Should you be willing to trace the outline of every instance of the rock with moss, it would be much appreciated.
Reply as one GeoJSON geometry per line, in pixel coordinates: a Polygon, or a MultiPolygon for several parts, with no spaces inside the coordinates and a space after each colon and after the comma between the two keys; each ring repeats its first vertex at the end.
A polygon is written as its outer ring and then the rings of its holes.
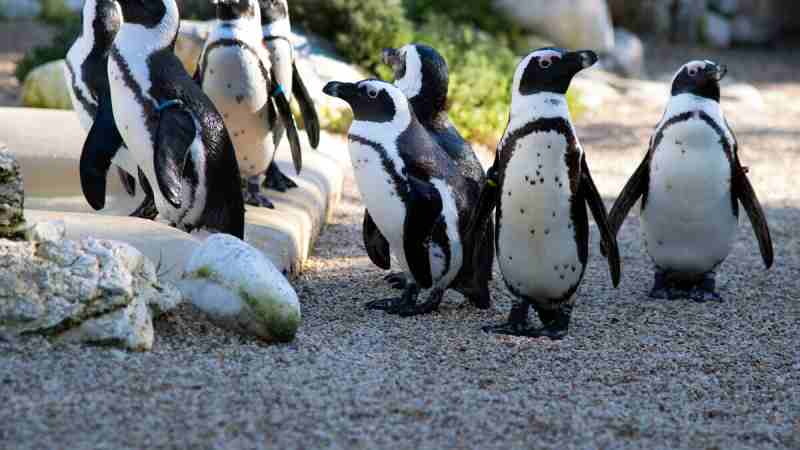
{"type": "Polygon", "coordinates": [[[301,321],[300,304],[296,293],[288,281],[263,253],[235,237],[225,234],[215,234],[208,238],[204,245],[195,250],[186,266],[183,278],[178,285],[185,298],[206,314],[211,321],[223,327],[243,334],[255,336],[267,342],[288,342],[293,340],[301,321]]]}
{"type": "Polygon", "coordinates": [[[68,86],[65,76],[64,60],[57,60],[45,64],[32,70],[26,77],[22,89],[22,105],[29,107],[59,109],[72,109],[71,99],[69,95],[68,86]]]}
{"type": "Polygon", "coordinates": [[[5,144],[0,143],[0,238],[11,239],[19,239],[24,238],[26,226],[24,215],[24,186],[20,166],[5,144]]]}
{"type": "Polygon", "coordinates": [[[173,286],[159,282],[153,264],[137,250],[128,244],[106,240],[86,239],[79,241],[65,240],[64,223],[36,224],[29,232],[30,240],[18,241],[0,239],[0,302],[0,335],[44,334],[56,342],[77,342],[117,346],[134,351],[144,351],[152,348],[154,337],[152,317],[176,306],[181,300],[180,292],[173,286]]]}

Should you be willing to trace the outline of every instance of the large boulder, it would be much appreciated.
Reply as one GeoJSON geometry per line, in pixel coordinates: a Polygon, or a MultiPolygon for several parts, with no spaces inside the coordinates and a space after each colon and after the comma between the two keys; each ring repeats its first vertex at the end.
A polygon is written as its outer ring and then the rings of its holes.
{"type": "Polygon", "coordinates": [[[17,239],[24,237],[26,228],[24,214],[24,191],[23,180],[20,167],[16,160],[3,143],[0,143],[0,238],[17,239]]]}
{"type": "Polygon", "coordinates": [[[601,59],[603,68],[610,71],[626,77],[639,78],[643,77],[644,67],[644,56],[645,48],[638,36],[624,29],[618,28],[614,32],[615,45],[613,51],[601,59]]]}
{"type": "Polygon", "coordinates": [[[154,337],[152,317],[174,308],[181,302],[180,292],[171,285],[159,282],[154,265],[136,249],[124,243],[89,238],[79,241],[65,240],[64,223],[44,223],[35,225],[29,233],[31,239],[24,241],[0,240],[0,324],[0,335],[16,335],[32,333],[45,334],[57,342],[80,342],[118,346],[135,351],[144,351],[152,348],[154,337]]]}
{"type": "Polygon", "coordinates": [[[68,85],[65,75],[64,60],[58,60],[47,63],[32,70],[25,78],[22,89],[22,105],[30,107],[60,109],[72,109],[72,104],[68,89],[68,85]]]}
{"type": "Polygon", "coordinates": [[[206,314],[211,321],[225,328],[241,333],[255,336],[267,342],[287,342],[292,341],[301,322],[300,304],[296,293],[288,281],[263,253],[244,242],[228,234],[216,234],[209,237],[204,244],[193,253],[185,269],[183,279],[177,286],[191,303],[206,314]]]}
{"type": "Polygon", "coordinates": [[[560,46],[573,49],[584,48],[592,49],[605,53],[611,51],[614,45],[614,36],[609,8],[605,0],[577,0],[563,1],[541,0],[494,0],[494,5],[511,20],[528,30],[536,33],[560,46]]]}

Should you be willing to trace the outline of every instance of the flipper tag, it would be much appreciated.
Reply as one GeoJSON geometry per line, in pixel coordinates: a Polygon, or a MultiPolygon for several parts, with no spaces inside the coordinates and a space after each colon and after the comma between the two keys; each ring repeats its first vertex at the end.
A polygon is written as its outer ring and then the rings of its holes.
{"type": "Polygon", "coordinates": [[[182,106],[184,105],[183,101],[182,101],[178,99],[173,99],[162,102],[160,105],[159,104],[156,108],[156,112],[160,112],[168,108],[175,106],[182,106]]]}

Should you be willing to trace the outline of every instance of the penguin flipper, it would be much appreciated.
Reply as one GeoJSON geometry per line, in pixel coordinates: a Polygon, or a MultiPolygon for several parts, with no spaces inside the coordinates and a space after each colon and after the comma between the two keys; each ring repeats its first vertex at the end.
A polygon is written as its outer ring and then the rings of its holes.
{"type": "Polygon", "coordinates": [[[616,200],[608,216],[608,221],[612,234],[616,236],[630,210],[639,198],[646,195],[649,184],[650,162],[650,153],[649,151],[635,172],[628,181],[616,200]]]}
{"type": "Polygon", "coordinates": [[[769,228],[766,217],[753,188],[746,174],[746,170],[737,163],[735,170],[736,172],[733,178],[732,187],[734,197],[742,204],[747,213],[759,244],[760,251],[765,265],[768,269],[772,266],[774,258],[773,247],[769,228]]]}
{"type": "Polygon", "coordinates": [[[409,187],[406,216],[404,224],[404,250],[409,269],[417,284],[426,289],[431,287],[433,283],[430,264],[429,247],[430,236],[437,222],[440,218],[443,206],[441,196],[434,186],[413,176],[408,176],[409,187]]]}
{"type": "Polygon", "coordinates": [[[287,136],[289,141],[294,165],[297,174],[300,174],[302,167],[302,157],[300,140],[292,114],[291,108],[288,100],[282,89],[278,89],[273,92],[271,96],[275,106],[286,129],[287,136]]]}
{"type": "Polygon", "coordinates": [[[365,248],[370,259],[375,265],[384,270],[388,270],[391,268],[390,249],[390,245],[380,231],[367,210],[365,210],[362,231],[365,248]]]}
{"type": "Polygon", "coordinates": [[[83,147],[80,160],[80,175],[82,191],[88,203],[96,210],[101,210],[105,207],[106,187],[106,178],[114,157],[119,148],[123,145],[123,140],[114,120],[110,92],[106,91],[99,96],[97,114],[83,147]]]}
{"type": "Polygon", "coordinates": [[[318,147],[320,139],[320,127],[318,115],[313,101],[300,75],[295,62],[293,62],[292,67],[293,73],[292,92],[299,105],[303,119],[305,128],[311,147],[315,149],[318,147]]]}
{"type": "Polygon", "coordinates": [[[585,157],[581,157],[581,175],[579,191],[581,195],[588,205],[591,211],[600,232],[609,266],[614,288],[619,285],[621,274],[619,251],[615,233],[613,232],[608,219],[602,198],[591,176],[585,157]]]}
{"type": "MultiPolygon", "coordinates": [[[[470,235],[476,230],[481,229],[490,217],[492,210],[496,207],[499,189],[499,178],[497,172],[497,157],[494,163],[487,172],[486,181],[481,189],[480,196],[471,223],[469,227],[470,235]]],[[[486,238],[494,239],[493,235],[486,238]]]]}
{"type": "Polygon", "coordinates": [[[132,175],[125,172],[122,168],[118,167],[117,169],[119,178],[122,185],[126,192],[131,196],[135,196],[136,192],[136,180],[132,175]]]}
{"type": "Polygon", "coordinates": [[[191,113],[179,106],[165,108],[161,111],[158,126],[154,158],[155,170],[159,189],[170,204],[176,208],[180,208],[182,201],[182,182],[186,171],[190,153],[190,147],[195,139],[197,134],[195,122],[191,113]]]}

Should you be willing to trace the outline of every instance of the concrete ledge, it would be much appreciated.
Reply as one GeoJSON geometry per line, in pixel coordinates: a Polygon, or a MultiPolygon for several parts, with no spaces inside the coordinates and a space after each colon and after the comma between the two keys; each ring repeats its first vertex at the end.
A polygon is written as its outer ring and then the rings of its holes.
{"type": "MultiPolygon", "coordinates": [[[[142,197],[140,191],[134,199],[124,193],[115,173],[109,175],[109,194],[106,208],[99,212],[93,211],[86,202],[81,192],[78,168],[80,155],[85,135],[74,112],[23,108],[0,108],[0,134],[22,167],[26,193],[26,215],[30,221],[65,219],[69,238],[92,236],[129,242],[156,262],[163,260],[162,266],[179,265],[181,270],[197,240],[192,236],[159,223],[124,217],[137,206],[142,197]]],[[[323,132],[319,151],[304,147],[302,175],[295,175],[287,146],[280,148],[276,159],[281,169],[300,186],[285,193],[269,191],[268,195],[276,206],[275,210],[247,206],[245,240],[266,253],[279,269],[288,275],[298,274],[340,199],[344,176],[343,165],[347,164],[346,140],[323,132]]]]}

